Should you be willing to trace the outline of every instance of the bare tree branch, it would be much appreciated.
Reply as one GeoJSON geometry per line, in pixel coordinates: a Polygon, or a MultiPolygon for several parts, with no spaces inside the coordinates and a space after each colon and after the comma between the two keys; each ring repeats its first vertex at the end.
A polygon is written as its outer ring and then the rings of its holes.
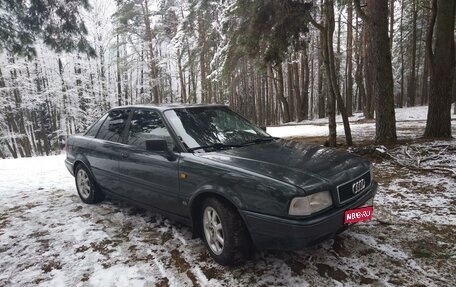
{"type": "Polygon", "coordinates": [[[320,24],[314,19],[313,18],[311,14],[310,16],[310,12],[308,15],[310,23],[316,28],[321,31],[324,31],[325,27],[321,24],[320,24]]]}

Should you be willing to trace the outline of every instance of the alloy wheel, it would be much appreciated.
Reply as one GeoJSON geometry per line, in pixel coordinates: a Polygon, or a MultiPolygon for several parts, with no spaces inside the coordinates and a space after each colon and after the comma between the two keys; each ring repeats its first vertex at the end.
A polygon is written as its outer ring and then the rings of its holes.
{"type": "Polygon", "coordinates": [[[91,190],[91,186],[89,177],[85,170],[81,169],[80,169],[77,174],[77,184],[78,190],[81,196],[85,199],[89,198],[91,190]]]}
{"type": "Polygon", "coordinates": [[[205,237],[209,247],[214,254],[219,255],[223,252],[224,244],[224,236],[222,224],[219,216],[217,212],[213,207],[207,206],[204,211],[203,216],[203,226],[205,237]]]}

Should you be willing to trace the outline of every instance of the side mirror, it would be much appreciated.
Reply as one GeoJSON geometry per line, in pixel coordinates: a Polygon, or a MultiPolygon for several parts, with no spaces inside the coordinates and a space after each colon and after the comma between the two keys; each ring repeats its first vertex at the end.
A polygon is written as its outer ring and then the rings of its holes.
{"type": "Polygon", "coordinates": [[[161,139],[155,139],[153,140],[146,140],[145,145],[146,143],[146,150],[152,152],[163,152],[166,154],[166,158],[171,161],[175,160],[176,159],[176,155],[170,150],[166,141],[167,140],[161,139]]]}

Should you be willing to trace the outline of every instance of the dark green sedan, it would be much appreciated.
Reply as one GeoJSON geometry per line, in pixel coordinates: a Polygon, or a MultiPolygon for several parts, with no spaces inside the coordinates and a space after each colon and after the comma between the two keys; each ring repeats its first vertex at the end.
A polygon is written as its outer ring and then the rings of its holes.
{"type": "Polygon", "coordinates": [[[163,214],[167,217],[191,226],[195,237],[202,237],[210,254],[219,264],[228,265],[238,263],[248,258],[254,249],[296,250],[332,238],[353,223],[371,219],[373,211],[372,203],[378,184],[373,180],[371,164],[365,159],[339,150],[316,145],[305,144],[273,137],[223,105],[163,106],[144,105],[119,107],[111,110],[89,128],[85,134],[71,136],[67,141],[67,157],[65,162],[68,169],[74,176],[78,193],[83,202],[93,204],[102,201],[106,195],[119,198],[163,214]]]}

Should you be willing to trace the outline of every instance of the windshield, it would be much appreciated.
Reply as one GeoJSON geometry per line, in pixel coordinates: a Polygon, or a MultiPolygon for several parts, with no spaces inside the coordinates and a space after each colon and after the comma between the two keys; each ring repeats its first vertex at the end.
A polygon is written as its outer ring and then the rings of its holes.
{"type": "Polygon", "coordinates": [[[165,116],[168,120],[176,133],[189,150],[203,149],[239,146],[259,140],[267,138],[272,139],[267,133],[252,124],[226,107],[193,107],[191,108],[177,109],[165,111],[165,116]]]}

